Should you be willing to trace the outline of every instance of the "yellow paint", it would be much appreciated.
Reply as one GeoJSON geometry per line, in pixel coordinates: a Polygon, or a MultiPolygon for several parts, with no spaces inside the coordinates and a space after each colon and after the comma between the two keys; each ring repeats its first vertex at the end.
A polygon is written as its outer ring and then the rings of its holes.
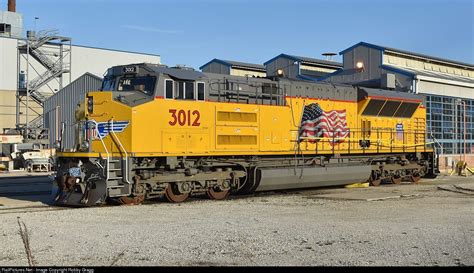
{"type": "MultiPolygon", "coordinates": [[[[114,121],[131,121],[124,131],[116,134],[116,139],[109,133],[103,140],[108,152],[113,156],[120,156],[119,141],[129,155],[138,157],[155,156],[181,156],[185,155],[202,156],[251,155],[294,155],[296,150],[304,154],[339,154],[407,152],[424,151],[425,141],[424,134],[426,113],[424,107],[419,107],[411,118],[384,118],[360,115],[370,98],[357,102],[301,98],[286,98],[286,106],[279,106],[176,100],[158,99],[133,107],[114,101],[111,92],[92,92],[88,94],[93,97],[94,105],[93,113],[85,113],[86,118],[99,122],[114,121]],[[324,111],[339,110],[346,110],[347,124],[351,132],[344,142],[332,146],[329,139],[320,138],[304,139],[298,144],[298,131],[304,106],[312,103],[318,103],[324,111]],[[395,128],[400,122],[404,129],[408,133],[405,140],[397,138],[395,128]],[[371,147],[361,150],[359,140],[371,140],[371,147]],[[173,113],[178,117],[173,119],[173,113]],[[414,132],[422,133],[416,136],[414,132]]],[[[92,153],[61,152],[58,156],[70,157],[105,156],[106,152],[100,140],[93,140],[91,146],[92,153]]]]}

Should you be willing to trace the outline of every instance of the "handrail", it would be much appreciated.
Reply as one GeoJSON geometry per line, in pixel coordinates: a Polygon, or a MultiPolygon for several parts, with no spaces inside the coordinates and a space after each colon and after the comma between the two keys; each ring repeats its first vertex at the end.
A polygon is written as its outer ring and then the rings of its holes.
{"type": "Polygon", "coordinates": [[[433,131],[430,131],[430,136],[433,141],[434,144],[437,144],[440,149],[441,153],[440,152],[441,156],[443,154],[443,150],[444,148],[440,142],[438,141],[437,140],[434,136],[433,133],[433,131]]]}
{"type": "Polygon", "coordinates": [[[123,146],[120,140],[113,129],[113,119],[110,119],[111,124],[111,128],[109,130],[110,133],[114,136],[117,141],[119,145],[119,150],[123,151],[125,154],[125,170],[123,175],[121,175],[125,178],[125,182],[129,184],[130,184],[130,182],[128,178],[128,154],[126,150],[123,146]]]}
{"type": "Polygon", "coordinates": [[[91,122],[92,123],[94,124],[94,130],[96,131],[97,135],[101,142],[103,146],[107,156],[106,159],[106,169],[107,167],[106,174],[106,181],[110,180],[109,179],[109,166],[110,156],[107,148],[106,147],[104,140],[103,142],[103,137],[101,136],[99,131],[98,128],[98,123],[94,120],[88,120],[87,123],[91,122]]]}

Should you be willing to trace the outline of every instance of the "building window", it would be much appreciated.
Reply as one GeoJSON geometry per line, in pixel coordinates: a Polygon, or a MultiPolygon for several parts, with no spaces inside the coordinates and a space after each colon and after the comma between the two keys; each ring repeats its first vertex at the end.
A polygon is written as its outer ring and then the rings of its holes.
{"type": "Polygon", "coordinates": [[[165,98],[168,99],[173,99],[174,97],[174,90],[173,80],[165,80],[165,98]]]}
{"type": "Polygon", "coordinates": [[[457,103],[457,98],[440,96],[427,96],[426,100],[427,120],[427,128],[442,145],[444,154],[460,154],[464,153],[464,115],[466,115],[466,153],[474,153],[473,147],[474,143],[474,137],[471,130],[474,128],[473,110],[474,106],[474,100],[462,99],[466,104],[466,112],[465,114],[463,104],[457,103]]]}
{"type": "Polygon", "coordinates": [[[11,33],[11,25],[9,24],[0,24],[0,33],[11,33]]]}
{"type": "Polygon", "coordinates": [[[205,84],[202,82],[198,82],[197,85],[197,99],[202,101],[205,100],[205,84]]]}

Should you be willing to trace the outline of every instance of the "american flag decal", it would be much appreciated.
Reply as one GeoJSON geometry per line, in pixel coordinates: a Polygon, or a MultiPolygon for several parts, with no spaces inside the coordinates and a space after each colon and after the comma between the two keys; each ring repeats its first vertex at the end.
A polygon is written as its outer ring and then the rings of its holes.
{"type": "Polygon", "coordinates": [[[314,143],[320,140],[318,138],[327,138],[330,144],[332,145],[343,142],[346,137],[348,137],[350,131],[347,126],[346,115],[346,110],[341,110],[323,111],[318,103],[312,103],[305,106],[304,109],[301,121],[299,133],[299,137],[307,137],[309,142],[314,143]]]}
{"type": "Polygon", "coordinates": [[[87,122],[85,126],[86,134],[86,138],[92,140],[96,139],[103,138],[109,134],[111,130],[112,131],[116,133],[120,133],[123,132],[128,125],[130,121],[114,121],[113,123],[111,122],[98,122],[97,125],[97,129],[96,131],[95,124],[91,122],[87,122]]]}

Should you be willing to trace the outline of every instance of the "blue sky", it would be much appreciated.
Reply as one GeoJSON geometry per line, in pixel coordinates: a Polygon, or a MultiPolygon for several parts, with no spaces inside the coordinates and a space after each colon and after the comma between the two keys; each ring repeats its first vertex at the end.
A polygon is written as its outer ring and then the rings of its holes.
{"type": "MultiPolygon", "coordinates": [[[[34,29],[36,16],[36,30],[58,29],[61,35],[72,37],[74,44],[156,54],[161,55],[162,63],[169,65],[182,64],[197,68],[213,58],[217,58],[256,63],[262,63],[281,53],[318,58],[325,52],[338,52],[361,41],[402,49],[463,62],[474,63],[474,0],[468,0],[379,0],[356,0],[352,1],[332,0],[272,0],[177,0],[173,1],[131,0],[17,0],[17,11],[23,14],[25,29],[34,29]]],[[[6,0],[1,0],[2,9],[6,8],[6,0]]],[[[338,55],[335,60],[342,61],[338,55]]]]}

